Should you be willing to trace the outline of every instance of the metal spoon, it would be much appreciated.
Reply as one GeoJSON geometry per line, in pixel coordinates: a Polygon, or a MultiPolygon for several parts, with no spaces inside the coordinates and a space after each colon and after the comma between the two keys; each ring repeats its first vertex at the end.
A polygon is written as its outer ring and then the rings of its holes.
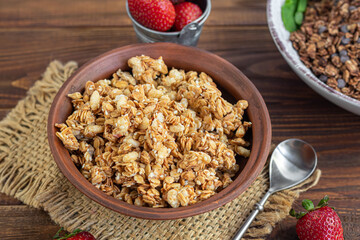
{"type": "Polygon", "coordinates": [[[317,163],[317,158],[316,153],[312,146],[302,140],[296,139],[289,139],[282,142],[276,147],[271,156],[269,169],[270,181],[270,187],[268,191],[256,206],[256,208],[250,215],[234,237],[233,240],[240,240],[247,230],[248,228],[259,212],[264,210],[264,205],[270,195],[278,191],[293,187],[307,179],[315,170],[317,163]]]}

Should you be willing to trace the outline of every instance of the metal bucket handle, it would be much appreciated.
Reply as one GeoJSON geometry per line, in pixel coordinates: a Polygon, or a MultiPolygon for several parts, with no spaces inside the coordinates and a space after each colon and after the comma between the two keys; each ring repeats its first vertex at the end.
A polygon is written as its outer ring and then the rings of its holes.
{"type": "Polygon", "coordinates": [[[192,22],[186,25],[180,32],[178,37],[180,38],[184,36],[189,37],[194,37],[196,33],[197,30],[203,25],[206,20],[208,15],[209,15],[211,8],[211,1],[209,0],[206,1],[206,6],[205,10],[201,16],[199,18],[192,22]]]}

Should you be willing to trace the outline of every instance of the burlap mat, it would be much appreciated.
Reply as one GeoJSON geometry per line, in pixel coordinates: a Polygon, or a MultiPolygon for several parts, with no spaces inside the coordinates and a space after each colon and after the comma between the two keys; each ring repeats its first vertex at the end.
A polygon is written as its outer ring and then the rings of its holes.
{"type": "MultiPolygon", "coordinates": [[[[155,221],[138,219],[121,215],[105,208],[89,199],[77,190],[59,171],[51,155],[47,140],[46,127],[49,108],[56,93],[65,80],[77,69],[77,65],[74,61],[63,65],[57,61],[52,61],[48,67],[41,80],[37,81],[29,91],[25,99],[19,102],[16,106],[0,124],[0,191],[8,195],[12,196],[33,207],[45,209],[56,223],[71,231],[76,228],[87,229],[100,240],[105,239],[231,239],[246,217],[267,190],[268,186],[268,168],[266,167],[249,189],[235,200],[216,210],[197,216],[179,220],[163,221],[155,221]]],[[[256,220],[248,231],[246,239],[262,239],[271,232],[275,224],[287,216],[293,202],[301,193],[316,185],[322,173],[318,170],[306,182],[290,190],[279,192],[270,197],[265,207],[265,211],[259,214],[256,220]]]]}

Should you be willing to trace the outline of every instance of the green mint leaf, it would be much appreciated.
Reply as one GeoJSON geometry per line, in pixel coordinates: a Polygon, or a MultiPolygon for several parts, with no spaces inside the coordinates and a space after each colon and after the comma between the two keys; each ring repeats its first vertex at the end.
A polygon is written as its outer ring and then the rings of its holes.
{"type": "Polygon", "coordinates": [[[286,0],[284,4],[285,8],[286,7],[294,14],[296,11],[298,3],[298,0],[286,0]]]}
{"type": "Polygon", "coordinates": [[[288,8],[283,6],[281,12],[282,20],[284,24],[286,30],[290,31],[288,32],[293,32],[297,30],[297,28],[296,24],[294,20],[292,11],[288,8]]]}
{"type": "Polygon", "coordinates": [[[284,4],[281,9],[281,15],[283,23],[284,23],[285,29],[289,31],[290,32],[296,31],[297,29],[297,25],[296,25],[294,17],[298,1],[296,0],[286,0],[284,4]]]}
{"type": "Polygon", "coordinates": [[[310,211],[314,209],[314,205],[312,201],[307,199],[304,199],[302,202],[302,206],[308,211],[310,211]]]}
{"type": "Polygon", "coordinates": [[[299,12],[305,12],[307,5],[307,0],[299,0],[298,5],[296,11],[299,12]]]}
{"type": "Polygon", "coordinates": [[[302,24],[303,20],[303,13],[301,12],[296,12],[294,18],[296,24],[300,26],[302,24]]]}

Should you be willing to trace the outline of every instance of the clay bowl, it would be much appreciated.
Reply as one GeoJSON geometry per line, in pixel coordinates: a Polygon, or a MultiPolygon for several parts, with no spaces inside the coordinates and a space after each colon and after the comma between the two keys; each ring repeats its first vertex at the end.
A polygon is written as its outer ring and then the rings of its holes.
{"type": "Polygon", "coordinates": [[[271,137],[271,125],[268,111],[262,97],[254,85],[232,64],[218,56],[196,48],[183,46],[171,43],[154,43],[150,44],[135,44],[112,50],[97,57],[84,65],[66,81],[57,94],[52,104],[48,119],[48,139],[53,156],[60,170],[75,187],[89,198],[106,207],[115,211],[129,216],[147,219],[162,220],[177,219],[197,215],[217,208],[233,200],[248,188],[262,170],[269,152],[271,137]],[[155,58],[162,56],[167,66],[188,70],[195,70],[199,72],[205,72],[210,75],[228,98],[245,99],[250,103],[246,115],[253,124],[251,139],[252,144],[250,158],[241,160],[241,170],[233,182],[226,188],[205,201],[186,207],[158,209],[154,208],[134,206],[105,194],[96,188],[84,178],[72,161],[69,154],[55,134],[57,130],[54,125],[65,121],[72,111],[72,106],[67,94],[78,91],[82,92],[87,80],[95,81],[109,77],[120,68],[128,71],[127,59],[142,54],[155,58]]]}

